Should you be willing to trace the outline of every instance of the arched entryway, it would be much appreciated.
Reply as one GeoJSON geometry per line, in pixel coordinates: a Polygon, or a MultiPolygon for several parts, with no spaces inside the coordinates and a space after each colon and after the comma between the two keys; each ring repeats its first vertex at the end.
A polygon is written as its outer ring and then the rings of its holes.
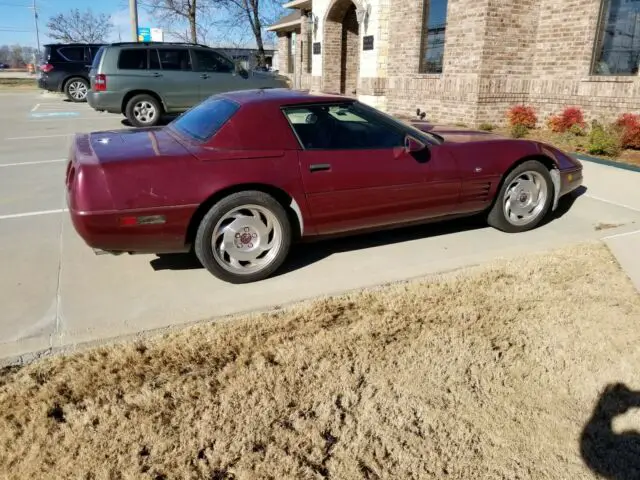
{"type": "Polygon", "coordinates": [[[350,96],[356,96],[358,83],[360,43],[359,26],[356,13],[356,7],[352,0],[334,0],[329,9],[324,22],[323,41],[323,65],[322,76],[323,80],[322,87],[323,91],[329,93],[338,93],[350,96]]]}

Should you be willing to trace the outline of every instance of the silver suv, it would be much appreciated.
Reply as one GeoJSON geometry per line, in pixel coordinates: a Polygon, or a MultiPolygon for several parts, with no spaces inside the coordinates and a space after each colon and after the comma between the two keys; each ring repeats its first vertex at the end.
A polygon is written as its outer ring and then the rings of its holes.
{"type": "Polygon", "coordinates": [[[228,91],[264,88],[290,88],[287,78],[269,72],[247,71],[213,48],[196,44],[157,42],[128,42],[105,45],[96,53],[89,75],[90,90],[86,97],[89,105],[97,111],[124,114],[132,125],[139,127],[155,126],[163,113],[181,113],[198,104],[212,95],[228,91]]]}

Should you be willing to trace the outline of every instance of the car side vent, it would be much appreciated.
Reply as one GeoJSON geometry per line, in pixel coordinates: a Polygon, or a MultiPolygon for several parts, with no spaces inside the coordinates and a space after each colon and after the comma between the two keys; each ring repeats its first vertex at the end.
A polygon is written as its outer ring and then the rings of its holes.
{"type": "Polygon", "coordinates": [[[463,188],[462,198],[464,202],[483,201],[487,201],[489,198],[489,194],[491,187],[491,181],[470,181],[465,184],[463,188]]]}

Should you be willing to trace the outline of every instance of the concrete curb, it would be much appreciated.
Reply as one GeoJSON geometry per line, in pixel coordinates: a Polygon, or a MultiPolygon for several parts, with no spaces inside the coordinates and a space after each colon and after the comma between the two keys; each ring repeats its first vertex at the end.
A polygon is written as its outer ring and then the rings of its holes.
{"type": "Polygon", "coordinates": [[[576,153],[574,151],[574,155],[581,161],[586,161],[594,163],[612,167],[624,170],[636,172],[640,172],[640,167],[604,159],[576,153]]]}

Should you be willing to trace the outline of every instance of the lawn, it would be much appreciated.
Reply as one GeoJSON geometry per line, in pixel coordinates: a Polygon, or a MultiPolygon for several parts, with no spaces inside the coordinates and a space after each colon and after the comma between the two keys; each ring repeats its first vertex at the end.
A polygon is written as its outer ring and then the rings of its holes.
{"type": "MultiPolygon", "coordinates": [[[[4,369],[0,379],[0,477],[14,479],[192,479],[313,479],[507,478],[533,479],[594,479],[589,467],[631,474],[633,465],[620,461],[620,451],[596,448],[618,438],[593,410],[599,399],[625,394],[619,387],[600,397],[608,383],[623,382],[630,388],[640,389],[640,297],[603,244],[589,243],[570,248],[472,268],[421,280],[309,302],[267,313],[203,324],[156,336],[45,359],[19,369],[4,369]]],[[[617,418],[617,429],[634,424],[628,417],[617,418]]]]}
{"type": "Polygon", "coordinates": [[[17,89],[21,90],[36,89],[37,87],[36,80],[33,78],[0,78],[0,90],[17,89]]]}

